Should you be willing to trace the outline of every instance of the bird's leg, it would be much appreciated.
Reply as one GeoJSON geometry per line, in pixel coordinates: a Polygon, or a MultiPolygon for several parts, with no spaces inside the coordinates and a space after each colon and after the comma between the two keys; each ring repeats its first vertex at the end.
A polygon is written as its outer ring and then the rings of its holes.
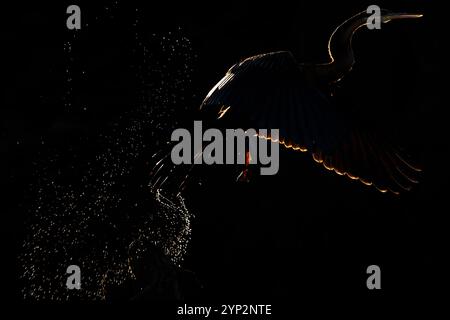
{"type": "Polygon", "coordinates": [[[251,159],[251,156],[250,151],[246,151],[245,158],[245,166],[244,168],[238,176],[237,179],[237,181],[244,182],[249,182],[251,174],[250,173],[249,167],[251,159]]]}

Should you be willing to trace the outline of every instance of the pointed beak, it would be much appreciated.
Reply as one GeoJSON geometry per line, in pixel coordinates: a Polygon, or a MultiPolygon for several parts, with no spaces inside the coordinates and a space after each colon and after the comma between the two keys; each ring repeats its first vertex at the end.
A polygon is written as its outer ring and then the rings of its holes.
{"type": "Polygon", "coordinates": [[[423,14],[404,13],[392,13],[388,15],[388,16],[390,20],[405,19],[415,19],[423,17],[423,14]]]}

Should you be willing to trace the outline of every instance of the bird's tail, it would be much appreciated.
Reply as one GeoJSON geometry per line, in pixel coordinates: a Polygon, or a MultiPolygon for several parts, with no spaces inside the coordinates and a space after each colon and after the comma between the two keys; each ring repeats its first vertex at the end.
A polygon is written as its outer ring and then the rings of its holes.
{"type": "Polygon", "coordinates": [[[190,186],[201,184],[212,177],[220,177],[228,179],[231,177],[232,181],[243,182],[249,182],[257,169],[258,171],[259,165],[249,165],[249,151],[246,152],[245,164],[226,165],[222,165],[220,169],[218,167],[210,165],[198,165],[194,164],[197,159],[204,155],[201,151],[194,155],[192,164],[174,164],[171,157],[171,150],[174,143],[168,143],[166,147],[155,153],[152,157],[153,167],[150,173],[150,180],[149,184],[150,190],[155,195],[162,192],[166,195],[178,196],[190,186]]]}
{"type": "MultiPolygon", "coordinates": [[[[194,168],[194,164],[174,164],[171,157],[171,151],[173,144],[169,143],[166,147],[155,153],[152,157],[154,165],[150,174],[150,181],[149,183],[150,191],[155,194],[160,193],[163,189],[165,194],[179,195],[186,187],[189,181],[189,179],[194,168]]],[[[196,157],[201,156],[201,155],[196,155],[196,157]]]]}

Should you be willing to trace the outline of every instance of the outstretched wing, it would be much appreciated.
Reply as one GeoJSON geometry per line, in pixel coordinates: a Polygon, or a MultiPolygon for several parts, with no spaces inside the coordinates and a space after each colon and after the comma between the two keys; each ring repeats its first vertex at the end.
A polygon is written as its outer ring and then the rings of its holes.
{"type": "Polygon", "coordinates": [[[360,129],[350,115],[346,115],[317,88],[309,83],[302,66],[298,64],[290,52],[281,51],[250,57],[231,67],[223,78],[212,88],[201,105],[201,109],[212,114],[218,119],[231,122],[247,128],[264,129],[279,129],[280,136],[279,143],[288,148],[311,153],[315,161],[322,164],[326,169],[354,180],[358,180],[367,185],[373,185],[382,192],[391,191],[396,194],[403,190],[409,190],[413,184],[417,183],[416,174],[420,170],[414,167],[394,148],[375,135],[360,129]]]}
{"type": "Polygon", "coordinates": [[[280,142],[285,145],[300,150],[310,150],[318,146],[321,150],[331,150],[336,142],[336,134],[343,128],[336,119],[338,115],[335,111],[334,107],[318,89],[308,85],[301,68],[290,52],[281,51],[251,57],[231,67],[224,77],[213,87],[204,100],[200,108],[206,111],[212,112],[220,119],[229,119],[245,127],[258,129],[271,128],[280,130],[280,142]]]}

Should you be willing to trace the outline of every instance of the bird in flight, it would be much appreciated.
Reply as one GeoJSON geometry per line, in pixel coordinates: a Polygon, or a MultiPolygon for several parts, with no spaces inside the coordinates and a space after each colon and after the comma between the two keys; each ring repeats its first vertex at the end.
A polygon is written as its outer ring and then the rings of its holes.
{"type": "MultiPolygon", "coordinates": [[[[270,139],[286,148],[302,152],[309,152],[314,160],[326,169],[335,173],[374,187],[383,193],[390,192],[394,194],[410,190],[417,182],[417,174],[422,170],[411,164],[397,148],[381,138],[379,134],[361,126],[351,112],[337,107],[328,93],[352,70],[355,60],[352,48],[352,38],[356,31],[369,23],[370,14],[364,11],[349,18],[336,28],[329,39],[328,46],[329,62],[318,64],[299,63],[289,51],[271,52],[250,57],[232,66],[221,80],[211,89],[202,103],[200,109],[215,116],[218,121],[235,120],[249,128],[279,128],[279,138],[275,141],[269,136],[260,138],[270,139]]],[[[398,13],[381,9],[380,22],[384,24],[394,20],[420,18],[421,14],[398,13]]]]}

